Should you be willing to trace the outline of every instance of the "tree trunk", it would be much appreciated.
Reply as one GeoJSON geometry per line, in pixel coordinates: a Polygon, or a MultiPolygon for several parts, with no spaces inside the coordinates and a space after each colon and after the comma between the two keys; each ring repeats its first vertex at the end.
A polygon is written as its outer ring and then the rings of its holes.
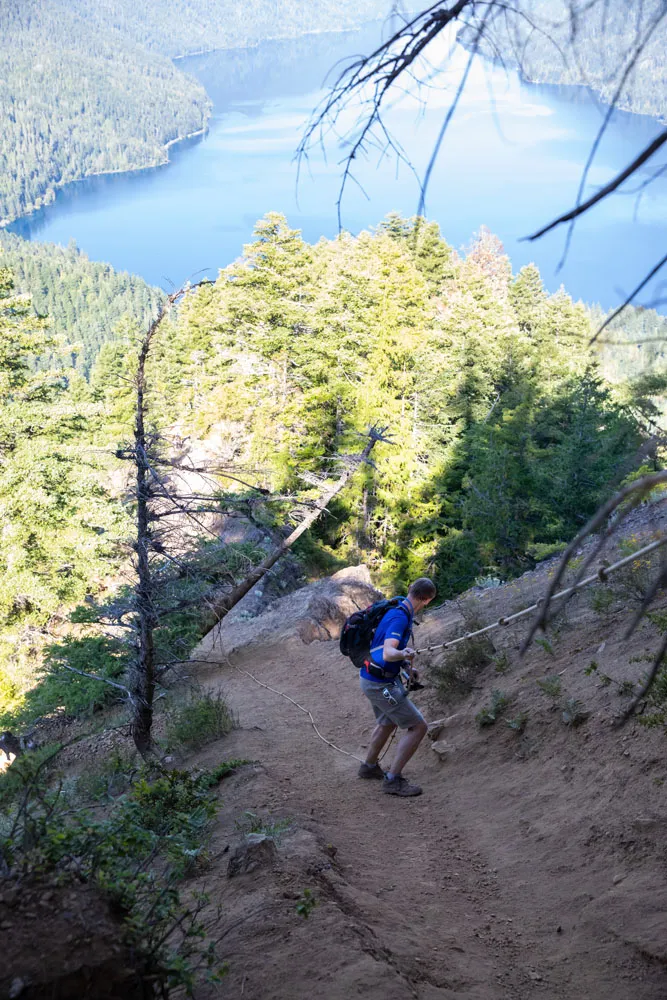
{"type": "Polygon", "coordinates": [[[324,494],[315,507],[290,535],[259,564],[251,572],[240,584],[231,591],[214,601],[212,609],[218,621],[230,611],[256,584],[278,560],[315,522],[321,515],[331,501],[345,486],[356,470],[357,466],[365,461],[369,456],[377,440],[387,440],[379,434],[371,432],[370,440],[354,464],[347,467],[333,486],[324,494]]]}
{"type": "Polygon", "coordinates": [[[148,461],[145,425],[146,407],[146,387],[145,368],[152,339],[165,315],[162,310],[157,319],[151,324],[142,344],[138,362],[136,378],[136,404],[134,446],[134,457],[136,472],[137,531],[136,547],[138,583],[136,589],[136,609],[139,625],[139,646],[137,659],[131,672],[130,681],[133,708],[132,733],[136,748],[143,757],[151,750],[151,735],[156,674],[154,631],[158,622],[154,600],[154,589],[149,560],[150,531],[149,526],[149,504],[152,494],[152,480],[148,461]]]}

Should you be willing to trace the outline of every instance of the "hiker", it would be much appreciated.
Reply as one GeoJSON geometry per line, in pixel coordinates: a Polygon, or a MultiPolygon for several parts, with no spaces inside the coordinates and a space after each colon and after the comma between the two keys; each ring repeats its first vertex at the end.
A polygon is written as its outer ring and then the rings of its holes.
{"type": "Polygon", "coordinates": [[[435,596],[437,588],[429,578],[419,578],[409,588],[407,597],[385,613],[375,631],[369,655],[360,670],[360,687],[371,703],[377,723],[370,740],[366,761],[360,765],[358,775],[362,778],[382,780],[384,793],[402,796],[417,796],[423,791],[419,785],[408,782],[402,775],[402,769],[413,755],[427,731],[427,725],[422,715],[409,698],[401,679],[401,671],[406,670],[410,678],[416,680],[418,675],[412,664],[416,652],[409,645],[412,631],[414,615],[427,606],[435,596]],[[405,731],[399,741],[390,770],[385,773],[377,761],[382,749],[398,726],[405,731]]]}

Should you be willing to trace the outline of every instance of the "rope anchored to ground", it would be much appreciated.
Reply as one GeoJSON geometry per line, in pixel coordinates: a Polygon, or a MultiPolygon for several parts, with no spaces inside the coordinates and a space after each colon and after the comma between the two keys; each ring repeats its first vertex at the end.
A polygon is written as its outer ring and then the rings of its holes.
{"type": "MultiPolygon", "coordinates": [[[[553,595],[552,602],[567,597],[595,582],[605,582],[608,576],[667,543],[667,538],[661,538],[636,551],[613,564],[600,566],[596,572],[575,584],[553,595]]],[[[483,635],[493,630],[507,626],[541,608],[544,603],[542,598],[533,604],[512,615],[500,618],[496,621],[484,627],[443,643],[430,645],[416,649],[418,654],[441,649],[448,649],[472,638],[483,635]]]]}
{"type": "MultiPolygon", "coordinates": [[[[566,598],[595,582],[605,582],[608,576],[646,555],[667,544],[667,537],[654,541],[612,564],[600,566],[595,573],[553,595],[552,600],[566,598]]],[[[427,645],[416,650],[417,654],[442,649],[447,649],[496,629],[507,626],[523,618],[542,607],[544,600],[540,600],[512,615],[500,619],[484,627],[443,643],[427,645]]],[[[311,725],[317,737],[328,746],[341,754],[363,762],[363,758],[334,744],[321,733],[310,710],[299,703],[289,696],[260,680],[248,670],[233,663],[227,655],[225,661],[234,669],[250,678],[254,683],[289,702],[308,717],[311,725]]]]}

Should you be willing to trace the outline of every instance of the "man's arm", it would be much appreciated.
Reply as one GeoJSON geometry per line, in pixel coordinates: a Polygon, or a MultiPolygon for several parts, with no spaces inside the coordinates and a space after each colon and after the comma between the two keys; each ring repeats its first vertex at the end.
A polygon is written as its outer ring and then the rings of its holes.
{"type": "Polygon", "coordinates": [[[415,650],[409,647],[399,650],[398,645],[400,640],[393,638],[389,638],[385,640],[383,647],[383,660],[388,663],[393,662],[400,662],[406,660],[412,660],[415,655],[415,650]]]}

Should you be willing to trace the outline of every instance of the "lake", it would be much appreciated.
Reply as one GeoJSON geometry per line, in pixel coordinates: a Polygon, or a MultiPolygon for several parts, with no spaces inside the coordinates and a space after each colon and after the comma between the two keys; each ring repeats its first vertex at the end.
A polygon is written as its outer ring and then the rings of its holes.
{"type": "MultiPolygon", "coordinates": [[[[298,183],[294,155],[306,118],[321,97],[325,74],[340,58],[371,49],[380,29],[371,25],[363,31],[265,43],[255,49],[218,52],[181,60],[179,66],[202,81],[215,105],[208,133],[171,148],[171,164],[153,170],[85,179],[60,191],[54,204],[14,224],[10,229],[27,238],[66,244],[72,239],[93,259],[105,260],[168,290],[189,278],[212,275],[239,256],[256,220],[269,211],[281,211],[309,242],[337,234],[336,203],[345,148],[329,140],[325,154],[313,154],[298,183]]],[[[664,255],[667,217],[667,178],[661,177],[648,188],[639,204],[633,195],[619,195],[606,200],[578,223],[565,266],[557,271],[564,244],[564,229],[532,244],[521,239],[574,203],[582,168],[605,109],[583,88],[523,85],[516,76],[477,60],[447,135],[427,193],[427,215],[438,222],[447,241],[460,249],[483,224],[500,236],[516,270],[532,260],[540,267],[546,286],[553,291],[563,283],[572,296],[611,307],[664,255]]],[[[366,192],[350,184],[342,204],[342,226],[355,233],[377,223],[391,210],[413,215],[418,206],[419,188],[411,171],[390,157],[360,161],[357,175],[366,192]]],[[[426,108],[411,94],[391,109],[387,121],[422,173],[467,55],[457,47],[448,68],[432,81],[426,108]]],[[[661,129],[649,118],[616,112],[590,175],[591,191],[624,165],[661,129]]],[[[644,302],[663,294],[655,285],[644,302]]]]}

